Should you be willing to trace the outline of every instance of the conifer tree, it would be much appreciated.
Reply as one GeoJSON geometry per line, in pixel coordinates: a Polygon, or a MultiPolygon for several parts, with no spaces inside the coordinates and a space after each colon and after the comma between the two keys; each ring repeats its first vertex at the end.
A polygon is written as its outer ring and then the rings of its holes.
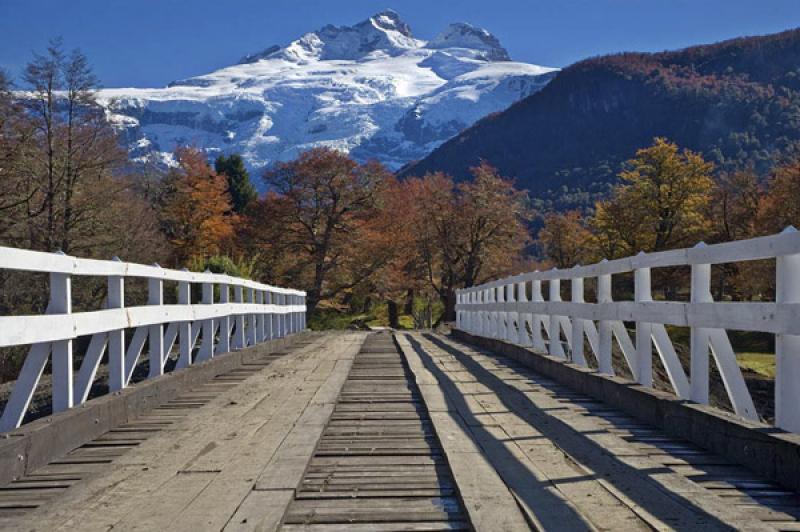
{"type": "Polygon", "coordinates": [[[243,213],[248,204],[257,199],[257,193],[249,177],[249,174],[240,155],[233,154],[227,157],[223,155],[219,156],[215,162],[215,169],[217,173],[225,176],[228,184],[228,193],[230,194],[232,207],[236,213],[243,213]]]}

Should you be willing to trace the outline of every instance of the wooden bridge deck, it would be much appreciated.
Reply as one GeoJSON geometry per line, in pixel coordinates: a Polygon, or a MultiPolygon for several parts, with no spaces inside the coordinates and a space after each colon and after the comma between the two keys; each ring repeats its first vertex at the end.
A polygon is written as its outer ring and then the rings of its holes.
{"type": "Polygon", "coordinates": [[[438,530],[476,529],[481,530],[710,529],[799,530],[800,504],[797,494],[783,489],[726,460],[663,433],[590,398],[582,396],[510,360],[437,335],[392,333],[345,332],[307,335],[287,351],[258,358],[185,393],[131,423],[115,429],[0,490],[0,527],[4,530],[438,530]]]}

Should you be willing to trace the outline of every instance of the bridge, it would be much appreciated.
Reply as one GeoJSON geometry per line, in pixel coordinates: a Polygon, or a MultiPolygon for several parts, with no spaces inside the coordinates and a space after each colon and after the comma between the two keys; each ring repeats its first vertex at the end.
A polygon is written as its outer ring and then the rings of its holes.
{"type": "Polygon", "coordinates": [[[779,235],[637,256],[568,269],[526,273],[457,291],[456,322],[448,334],[431,331],[311,331],[306,329],[304,292],[226,276],[0,247],[0,273],[39,276],[50,295],[45,314],[14,313],[0,317],[0,350],[25,356],[18,378],[0,389],[0,526],[4,530],[275,530],[359,531],[676,529],[681,530],[800,530],[800,233],[790,228],[779,235]],[[736,330],[775,335],[774,416],[761,411],[737,362],[731,336],[736,330]],[[711,275],[719,266],[760,261],[774,279],[774,290],[753,301],[713,300],[711,275]],[[689,296],[668,301],[653,291],[653,276],[667,270],[690,281],[689,296]],[[89,279],[105,287],[102,308],[73,308],[72,287],[89,279]],[[675,338],[688,334],[688,358],[675,338]],[[714,399],[714,379],[721,381],[723,398],[714,399]]]}

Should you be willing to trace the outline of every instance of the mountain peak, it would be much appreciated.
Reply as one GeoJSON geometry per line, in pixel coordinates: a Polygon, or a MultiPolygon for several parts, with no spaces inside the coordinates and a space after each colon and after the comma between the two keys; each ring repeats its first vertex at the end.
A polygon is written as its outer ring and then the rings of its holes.
{"type": "Polygon", "coordinates": [[[372,16],[367,20],[362,22],[361,24],[371,23],[377,28],[388,31],[396,31],[407,37],[412,37],[411,30],[407,23],[405,23],[397,12],[391,9],[387,9],[372,16]]]}
{"type": "Polygon", "coordinates": [[[425,43],[412,37],[410,28],[394,10],[384,10],[352,26],[341,26],[327,25],[317,31],[308,33],[286,46],[278,55],[290,61],[304,61],[309,59],[328,60],[356,60],[374,52],[380,51],[392,56],[398,55],[410,49],[422,47],[425,43]]]}
{"type": "Polygon", "coordinates": [[[427,44],[427,48],[467,48],[482,51],[486,59],[492,61],[510,61],[511,59],[506,49],[502,46],[497,38],[487,30],[462,22],[450,25],[441,33],[427,44]]]}

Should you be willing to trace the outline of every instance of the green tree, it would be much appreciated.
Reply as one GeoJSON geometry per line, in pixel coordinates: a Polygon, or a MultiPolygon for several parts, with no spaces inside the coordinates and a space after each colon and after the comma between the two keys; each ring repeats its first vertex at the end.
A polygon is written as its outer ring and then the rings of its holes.
{"type": "Polygon", "coordinates": [[[249,177],[249,174],[240,155],[233,154],[227,157],[223,155],[219,156],[215,162],[215,169],[218,174],[222,174],[226,177],[233,210],[237,213],[242,213],[249,204],[257,199],[258,195],[249,177]]]}

